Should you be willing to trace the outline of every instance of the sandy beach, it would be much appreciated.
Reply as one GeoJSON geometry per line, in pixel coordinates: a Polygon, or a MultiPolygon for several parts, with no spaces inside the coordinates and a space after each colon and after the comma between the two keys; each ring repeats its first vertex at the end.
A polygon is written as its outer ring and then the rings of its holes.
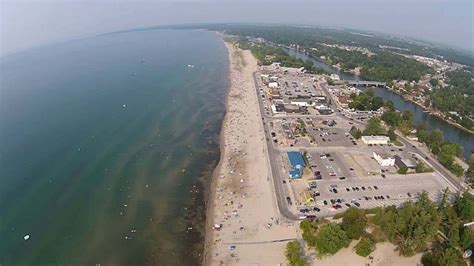
{"type": "Polygon", "coordinates": [[[257,96],[252,74],[259,69],[256,60],[250,52],[237,49],[231,44],[226,43],[229,57],[229,68],[230,86],[227,99],[227,110],[221,133],[221,159],[214,173],[209,200],[204,265],[272,265],[285,264],[284,250],[288,239],[293,239],[297,237],[297,225],[286,223],[279,217],[267,154],[267,150],[264,138],[262,120],[258,108],[257,96]],[[223,225],[220,230],[211,229],[214,224],[223,225]]]}
{"type": "MultiPolygon", "coordinates": [[[[228,92],[226,113],[221,130],[221,156],[220,161],[214,172],[207,212],[205,251],[203,261],[204,265],[286,265],[285,251],[286,243],[294,239],[302,239],[298,223],[289,222],[281,217],[277,206],[263,129],[262,120],[258,107],[258,99],[252,73],[259,69],[256,60],[248,50],[241,50],[228,43],[224,43],[228,50],[230,87],[228,92]],[[218,230],[212,228],[216,224],[222,227],[218,230]]],[[[341,250],[333,256],[318,259],[313,250],[307,250],[305,256],[310,265],[416,265],[420,262],[421,254],[408,258],[399,256],[394,245],[387,243],[379,243],[376,250],[371,254],[372,259],[360,257],[352,249],[358,241],[353,241],[349,247],[341,250]]]]}

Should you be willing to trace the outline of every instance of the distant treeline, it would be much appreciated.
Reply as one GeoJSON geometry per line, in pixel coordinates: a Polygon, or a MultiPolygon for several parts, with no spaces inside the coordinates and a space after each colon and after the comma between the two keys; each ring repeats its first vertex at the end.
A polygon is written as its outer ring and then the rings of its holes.
{"type": "Polygon", "coordinates": [[[305,61],[301,59],[297,59],[289,55],[286,51],[281,48],[271,46],[266,44],[256,43],[251,42],[244,38],[233,38],[229,40],[234,42],[242,49],[250,50],[255,57],[258,61],[260,65],[269,65],[278,61],[282,67],[290,67],[299,68],[303,67],[308,73],[319,74],[326,73],[323,69],[315,67],[311,61],[305,61]]]}

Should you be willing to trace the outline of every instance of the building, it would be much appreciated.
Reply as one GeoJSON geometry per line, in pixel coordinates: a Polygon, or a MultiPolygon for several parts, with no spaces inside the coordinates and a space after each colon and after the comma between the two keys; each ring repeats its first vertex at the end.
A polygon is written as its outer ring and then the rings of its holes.
{"type": "Polygon", "coordinates": [[[297,152],[289,152],[287,153],[291,168],[289,172],[289,176],[291,179],[300,178],[302,174],[302,170],[305,166],[305,162],[301,153],[297,152]]]}
{"type": "Polygon", "coordinates": [[[303,169],[305,166],[305,162],[303,157],[301,153],[299,152],[289,152],[287,153],[289,160],[290,164],[292,169],[303,169]]]}
{"type": "Polygon", "coordinates": [[[269,88],[278,88],[279,86],[280,85],[276,82],[270,82],[268,85],[269,88]]]}
{"type": "Polygon", "coordinates": [[[286,124],[282,124],[282,128],[284,133],[287,145],[292,146],[294,146],[296,143],[296,138],[294,137],[293,130],[286,124]]]}
{"type": "Polygon", "coordinates": [[[346,108],[348,107],[349,102],[350,98],[348,96],[344,95],[340,96],[338,96],[338,99],[337,97],[339,104],[340,102],[341,107],[346,108]]]}
{"type": "Polygon", "coordinates": [[[395,164],[395,159],[390,157],[389,155],[385,154],[379,154],[375,152],[373,152],[373,156],[376,161],[378,162],[380,166],[385,167],[394,166],[395,164]]]}
{"type": "Polygon", "coordinates": [[[304,99],[292,99],[290,103],[294,105],[303,106],[307,107],[308,106],[313,106],[314,104],[312,100],[304,99]]]}
{"type": "Polygon", "coordinates": [[[305,113],[307,111],[307,107],[303,106],[301,106],[290,104],[284,104],[285,112],[290,113],[305,113]]]}
{"type": "Polygon", "coordinates": [[[301,171],[299,170],[290,170],[289,173],[289,178],[292,179],[297,179],[301,178],[301,171]]]}
{"type": "Polygon", "coordinates": [[[327,101],[326,97],[324,96],[312,94],[311,96],[314,97],[315,101],[319,103],[326,103],[327,101]]]}
{"type": "Polygon", "coordinates": [[[322,104],[320,105],[319,105],[315,107],[318,112],[323,115],[332,114],[333,112],[331,108],[323,104],[322,104]]]}
{"type": "Polygon", "coordinates": [[[282,98],[279,90],[278,90],[274,88],[273,88],[269,90],[271,91],[270,92],[269,95],[272,100],[281,100],[282,98]]]}
{"type": "Polygon", "coordinates": [[[408,158],[401,158],[400,156],[396,155],[394,156],[395,160],[395,165],[400,169],[405,167],[409,170],[413,170],[416,169],[417,164],[410,159],[408,158]]]}
{"type": "Polygon", "coordinates": [[[370,145],[388,144],[389,142],[389,137],[385,136],[362,136],[361,139],[365,144],[370,145]]]}

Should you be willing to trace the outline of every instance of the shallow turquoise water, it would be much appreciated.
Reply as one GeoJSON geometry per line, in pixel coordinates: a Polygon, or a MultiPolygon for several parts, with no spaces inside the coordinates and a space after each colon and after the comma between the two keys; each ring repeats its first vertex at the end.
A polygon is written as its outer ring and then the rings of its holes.
{"type": "Polygon", "coordinates": [[[190,192],[200,177],[208,175],[218,156],[217,138],[224,112],[224,98],[227,87],[227,57],[225,47],[217,36],[210,32],[162,30],[135,32],[96,37],[43,47],[0,59],[0,264],[100,264],[104,265],[193,264],[199,259],[188,250],[202,241],[198,234],[186,233],[185,208],[193,204],[190,192]],[[27,234],[31,237],[26,241],[22,238],[27,234]]]}

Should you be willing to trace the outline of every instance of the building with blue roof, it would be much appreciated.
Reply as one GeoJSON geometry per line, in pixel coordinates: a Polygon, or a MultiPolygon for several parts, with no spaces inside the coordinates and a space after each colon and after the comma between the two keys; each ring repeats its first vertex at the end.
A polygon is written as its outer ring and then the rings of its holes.
{"type": "Polygon", "coordinates": [[[290,170],[289,173],[289,178],[292,179],[296,179],[301,178],[301,170],[290,170]]]}
{"type": "Polygon", "coordinates": [[[289,177],[293,179],[297,178],[301,178],[302,172],[302,170],[305,166],[305,162],[303,157],[301,153],[299,152],[289,152],[287,153],[291,168],[289,172],[289,177]]]}

